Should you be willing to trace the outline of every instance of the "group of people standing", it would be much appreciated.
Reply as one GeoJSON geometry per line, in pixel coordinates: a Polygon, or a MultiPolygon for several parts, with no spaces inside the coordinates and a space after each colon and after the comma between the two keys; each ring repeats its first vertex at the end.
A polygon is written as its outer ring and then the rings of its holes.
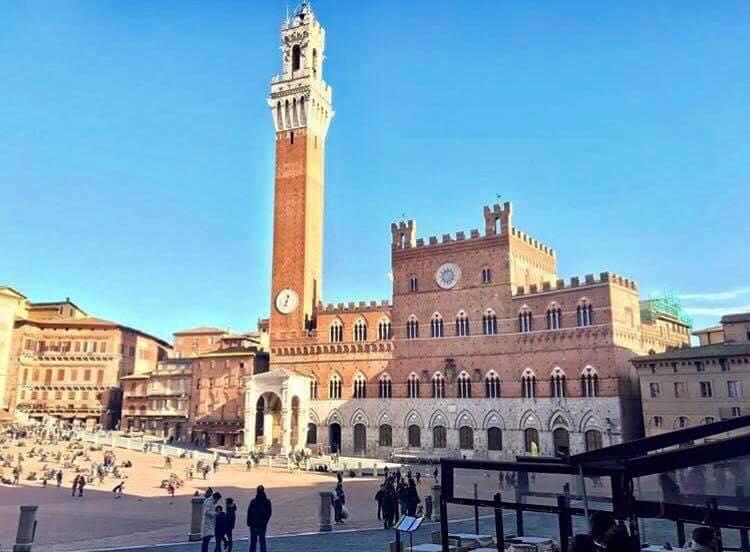
{"type": "Polygon", "coordinates": [[[415,480],[410,470],[407,472],[406,479],[402,477],[401,473],[398,469],[394,474],[386,474],[385,479],[375,496],[378,520],[382,520],[386,529],[393,527],[400,515],[416,516],[421,512],[421,501],[417,489],[417,485],[420,480],[420,476],[418,472],[415,480]]]}
{"type": "MultiPolygon", "coordinates": [[[[222,552],[222,545],[225,552],[230,552],[233,547],[233,533],[236,523],[237,506],[232,498],[225,498],[223,507],[220,503],[222,495],[209,487],[205,492],[202,515],[202,537],[201,552],[207,552],[212,538],[215,539],[214,552],[222,552]]],[[[247,517],[247,525],[249,529],[250,547],[250,552],[255,552],[258,544],[261,552],[266,552],[266,529],[272,514],[271,502],[266,496],[264,487],[261,485],[256,488],[256,497],[248,504],[247,517]]]]}

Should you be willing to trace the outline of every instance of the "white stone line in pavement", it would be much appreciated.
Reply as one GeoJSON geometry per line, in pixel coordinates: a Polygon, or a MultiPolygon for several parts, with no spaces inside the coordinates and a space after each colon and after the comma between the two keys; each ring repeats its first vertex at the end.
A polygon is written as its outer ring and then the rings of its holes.
{"type": "MultiPolygon", "coordinates": [[[[98,548],[75,550],[69,552],[113,552],[129,550],[149,549],[200,544],[200,541],[191,542],[185,541],[180,542],[166,543],[160,543],[148,545],[135,545],[122,547],[98,548]]],[[[381,526],[375,526],[377,527],[344,529],[331,532],[322,532],[318,531],[267,536],[266,539],[273,539],[321,535],[330,535],[342,533],[350,533],[364,531],[384,530],[381,526]]],[[[475,519],[472,515],[471,517],[450,520],[450,523],[457,523],[471,521],[475,519]]],[[[233,542],[247,541],[249,537],[241,537],[239,538],[234,538],[233,542]]],[[[494,517],[494,515],[482,515],[478,519],[486,519],[494,517]]],[[[435,525],[440,523],[430,521],[423,526],[435,525]]],[[[513,512],[504,512],[503,516],[513,515],[513,512]]]]}

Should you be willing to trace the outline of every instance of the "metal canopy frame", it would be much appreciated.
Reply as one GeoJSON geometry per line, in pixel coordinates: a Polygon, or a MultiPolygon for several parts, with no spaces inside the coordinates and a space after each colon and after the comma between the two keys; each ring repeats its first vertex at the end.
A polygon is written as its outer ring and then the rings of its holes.
{"type": "MultiPolygon", "coordinates": [[[[640,549],[639,518],[660,518],[674,521],[677,526],[679,545],[685,543],[684,523],[709,524],[718,532],[722,528],[740,529],[743,548],[750,547],[750,499],[725,497],[722,502],[737,509],[721,508],[715,497],[701,496],[695,498],[708,499],[705,506],[635,499],[633,481],[640,477],[750,456],[750,416],[743,416],[713,423],[662,434],[575,455],[567,458],[533,457],[519,456],[516,462],[497,462],[481,460],[463,460],[444,458],[440,461],[442,490],[440,502],[441,538],[444,552],[448,552],[448,531],[447,504],[456,504],[494,508],[498,541],[498,550],[502,550],[502,510],[507,509],[516,511],[517,534],[523,534],[522,512],[527,511],[558,514],[562,550],[566,550],[572,531],[571,516],[589,514],[588,508],[570,507],[570,494],[556,495],[557,505],[531,503],[504,500],[499,492],[492,500],[456,496],[454,486],[454,470],[478,470],[494,472],[508,472],[568,475],[586,477],[608,477],[611,484],[613,514],[617,519],[627,520],[633,540],[634,552],[640,549]],[[712,437],[716,439],[696,446],[695,441],[712,437]],[[738,436],[727,436],[730,431],[745,430],[738,436]]],[[[546,493],[535,493],[540,497],[546,493]]]]}

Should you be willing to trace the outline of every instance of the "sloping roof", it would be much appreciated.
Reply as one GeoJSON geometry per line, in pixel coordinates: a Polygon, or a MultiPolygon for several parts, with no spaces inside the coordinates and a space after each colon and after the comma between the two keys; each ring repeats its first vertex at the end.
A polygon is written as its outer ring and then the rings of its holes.
{"type": "Polygon", "coordinates": [[[634,358],[632,362],[649,362],[669,360],[681,360],[728,356],[750,355],[750,343],[721,343],[695,347],[687,347],[653,355],[641,356],[634,358]]]}
{"type": "Polygon", "coordinates": [[[197,327],[195,328],[174,332],[174,335],[181,335],[204,334],[208,334],[225,333],[223,329],[218,328],[214,327],[197,327]]]}
{"type": "Polygon", "coordinates": [[[44,320],[16,319],[15,326],[32,325],[39,327],[57,328],[78,327],[90,327],[104,329],[120,329],[132,332],[147,338],[152,339],[168,349],[172,348],[171,344],[157,337],[137,329],[104,319],[93,317],[88,317],[84,318],[64,318],[44,320]]]}
{"type": "Polygon", "coordinates": [[[750,311],[745,313],[740,313],[724,315],[721,319],[722,324],[730,323],[745,322],[750,322],[750,311]]]}
{"type": "Polygon", "coordinates": [[[192,358],[220,357],[223,356],[234,356],[243,354],[250,355],[255,355],[264,352],[259,350],[256,346],[251,347],[230,347],[204,352],[192,358]]]}
{"type": "Polygon", "coordinates": [[[713,326],[693,331],[693,335],[697,335],[712,332],[721,331],[723,328],[723,326],[719,325],[715,326],[713,326]]]}
{"type": "Polygon", "coordinates": [[[8,285],[1,285],[0,287],[0,291],[8,291],[23,299],[27,299],[27,297],[23,294],[14,288],[8,285]]]}
{"type": "Polygon", "coordinates": [[[63,305],[71,305],[77,310],[84,314],[88,314],[86,312],[68,298],[62,301],[42,302],[30,302],[29,305],[30,308],[38,308],[55,307],[63,305]]]}

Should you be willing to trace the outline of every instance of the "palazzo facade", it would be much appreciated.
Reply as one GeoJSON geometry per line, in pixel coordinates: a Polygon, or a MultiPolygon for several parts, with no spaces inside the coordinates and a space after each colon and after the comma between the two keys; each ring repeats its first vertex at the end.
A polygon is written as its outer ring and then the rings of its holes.
{"type": "Polygon", "coordinates": [[[514,227],[512,204],[484,206],[479,230],[419,238],[414,220],[391,224],[392,300],[331,305],[322,303],[322,244],[325,141],[332,115],[332,88],[323,81],[325,30],[305,3],[281,26],[282,73],[272,79],[269,103],[275,125],[276,159],[269,372],[246,377],[244,443],[286,449],[303,446],[336,450],[349,455],[388,457],[392,452],[440,456],[458,455],[489,458],[509,458],[521,453],[552,454],[558,451],[578,452],[620,442],[642,435],[639,386],[630,358],[648,351],[659,352],[689,344],[688,327],[664,334],[658,315],[642,321],[638,287],[634,281],[610,272],[565,279],[558,277],[556,251],[514,227]]]}

